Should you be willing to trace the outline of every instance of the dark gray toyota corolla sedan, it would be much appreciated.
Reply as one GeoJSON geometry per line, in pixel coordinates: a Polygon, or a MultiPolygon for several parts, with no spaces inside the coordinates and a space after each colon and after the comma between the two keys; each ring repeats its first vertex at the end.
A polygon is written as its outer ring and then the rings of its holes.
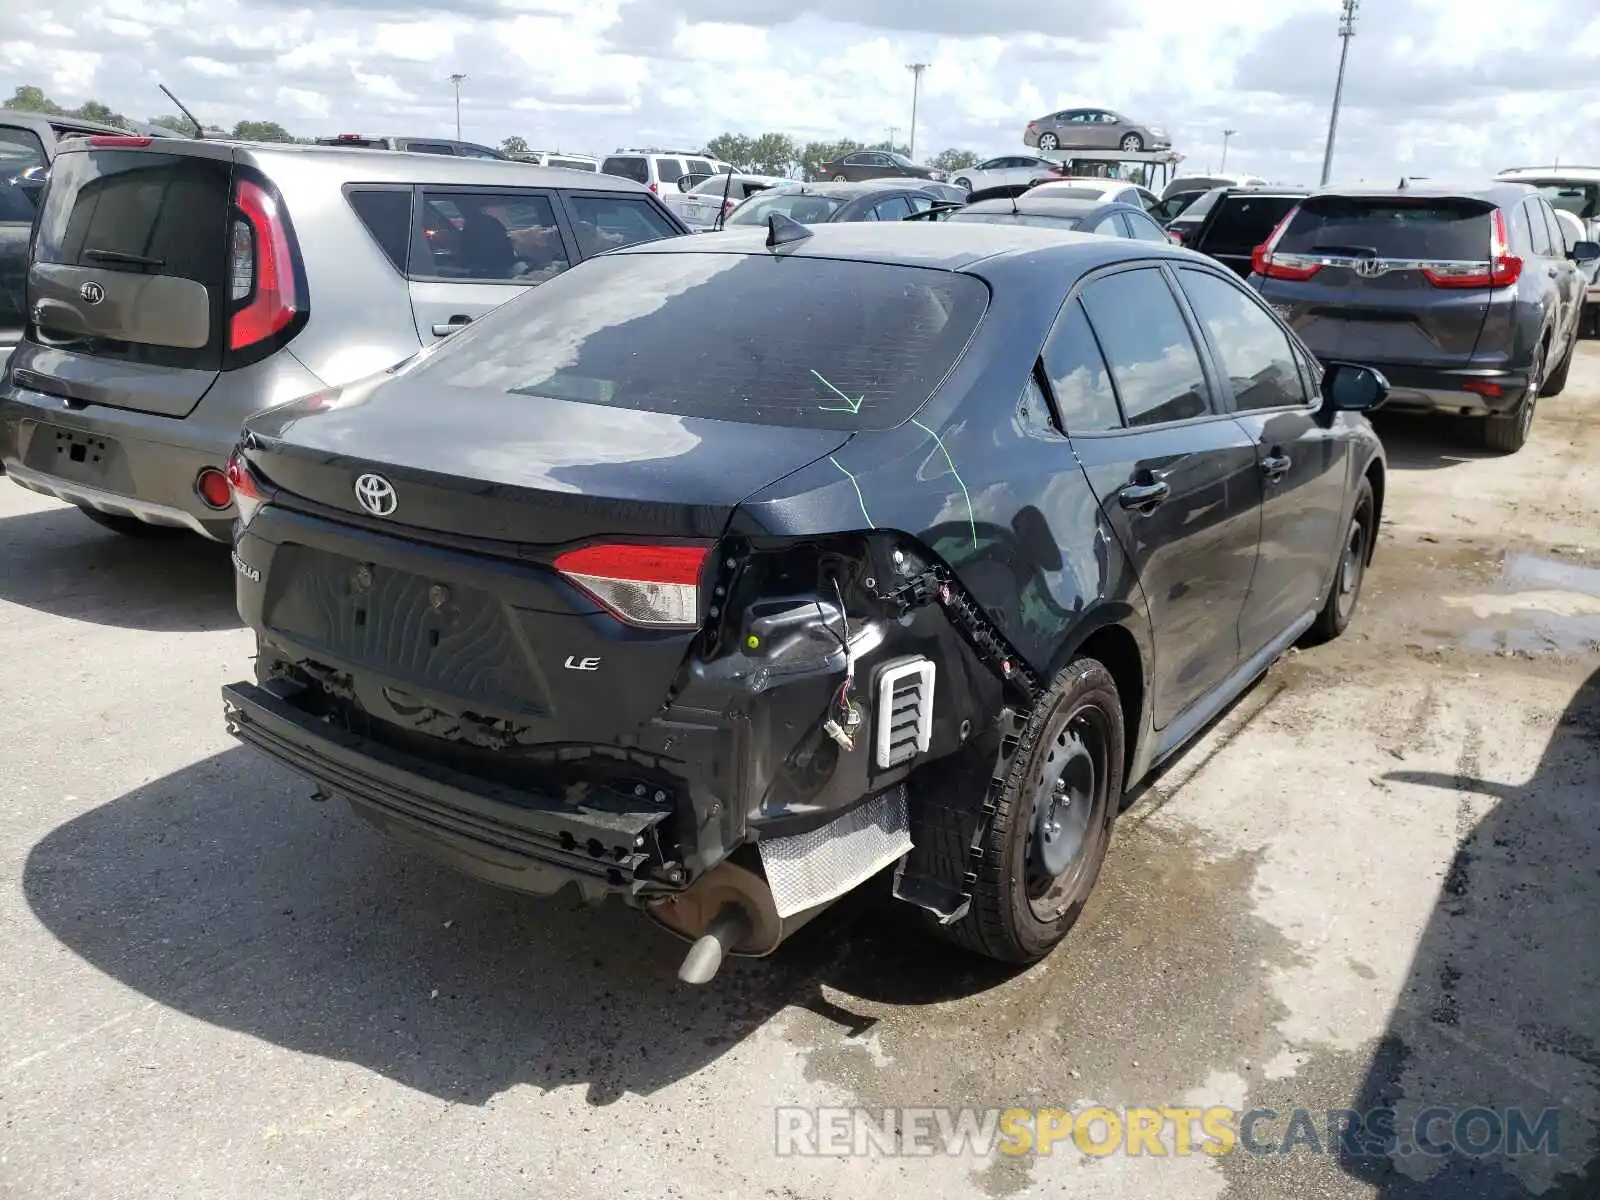
{"type": "Polygon", "coordinates": [[[1097,876],[1122,792],[1174,753],[1297,640],[1334,638],[1351,619],[1381,517],[1385,459],[1362,412],[1383,401],[1387,384],[1363,366],[1317,363],[1261,301],[1220,264],[1162,244],[990,224],[801,225],[778,216],[765,228],[664,241],[601,256],[550,281],[393,372],[253,418],[229,467],[240,513],[235,552],[239,610],[258,635],[257,678],[223,690],[229,729],[379,824],[478,876],[531,893],[620,894],[693,943],[680,975],[706,981],[727,953],[764,954],[837,897],[892,865],[895,895],[960,944],[1014,963],[1045,956],[1076,919],[1097,876]]]}

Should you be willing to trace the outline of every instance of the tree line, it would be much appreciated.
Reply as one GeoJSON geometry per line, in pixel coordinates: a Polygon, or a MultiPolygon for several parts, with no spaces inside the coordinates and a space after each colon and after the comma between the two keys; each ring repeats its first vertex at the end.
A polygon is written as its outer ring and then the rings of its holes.
{"type": "MultiPolygon", "coordinates": [[[[747,173],[789,177],[798,173],[809,179],[820,175],[820,165],[862,150],[893,152],[909,156],[909,148],[886,140],[872,143],[849,139],[800,142],[783,133],[769,132],[754,136],[725,132],[710,140],[703,150],[747,173]]],[[[95,99],[71,109],[54,102],[39,86],[21,84],[3,106],[8,109],[84,119],[133,131],[138,124],[95,99]]],[[[276,121],[244,120],[229,129],[207,125],[204,134],[258,142],[309,143],[315,139],[295,136],[276,121]]],[[[923,165],[953,173],[977,164],[978,156],[967,150],[949,148],[929,157],[923,165]]],[[[195,132],[192,123],[182,115],[164,115],[150,117],[142,123],[190,136],[195,132]]],[[[521,136],[505,137],[500,148],[507,154],[527,153],[530,145],[521,136]]]]}

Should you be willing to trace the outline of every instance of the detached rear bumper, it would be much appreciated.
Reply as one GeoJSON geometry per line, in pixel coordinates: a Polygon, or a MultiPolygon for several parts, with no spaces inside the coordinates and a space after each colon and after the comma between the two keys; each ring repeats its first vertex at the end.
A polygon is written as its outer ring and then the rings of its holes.
{"type": "Polygon", "coordinates": [[[277,681],[261,686],[240,681],[222,688],[227,728],[240,740],[307,777],[327,793],[347,799],[358,813],[382,829],[460,870],[499,885],[534,894],[550,894],[574,882],[586,893],[665,894],[679,889],[650,876],[664,867],[657,832],[671,810],[613,793],[597,793],[580,802],[515,789],[465,775],[346,732],[296,707],[292,702],[301,685],[277,681]]]}

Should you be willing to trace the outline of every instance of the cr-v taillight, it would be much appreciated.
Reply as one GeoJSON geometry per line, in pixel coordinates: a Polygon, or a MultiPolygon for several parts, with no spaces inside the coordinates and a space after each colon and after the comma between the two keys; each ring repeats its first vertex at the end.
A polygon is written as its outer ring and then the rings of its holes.
{"type": "Polygon", "coordinates": [[[1454,289],[1471,289],[1508,286],[1517,282],[1523,267],[1522,257],[1512,254],[1503,210],[1497,208],[1491,212],[1491,237],[1488,262],[1438,263],[1422,268],[1422,274],[1435,288],[1454,289]]]}
{"type": "Polygon", "coordinates": [[[1261,277],[1291,281],[1307,281],[1319,272],[1321,264],[1306,256],[1276,253],[1275,248],[1299,209],[1296,205],[1284,216],[1265,241],[1254,249],[1251,260],[1253,272],[1261,277]]]}
{"type": "Polygon", "coordinates": [[[243,178],[235,184],[234,211],[230,233],[230,301],[229,348],[236,351],[252,347],[284,331],[303,308],[305,299],[298,294],[294,262],[286,224],[277,199],[259,184],[243,178]]]}
{"type": "Polygon", "coordinates": [[[705,546],[625,544],[596,544],[562,553],[553,561],[557,570],[619,619],[631,625],[659,628],[695,628],[699,623],[699,582],[710,548],[705,546]]]}

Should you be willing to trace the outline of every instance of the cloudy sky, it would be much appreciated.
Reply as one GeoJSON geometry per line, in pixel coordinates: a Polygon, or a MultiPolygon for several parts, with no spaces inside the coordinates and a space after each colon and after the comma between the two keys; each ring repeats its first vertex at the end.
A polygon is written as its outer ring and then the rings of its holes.
{"type": "MultiPolygon", "coordinates": [[[[156,85],[163,81],[209,124],[272,118],[301,135],[348,132],[448,135],[455,128],[449,73],[463,71],[462,136],[491,144],[516,133],[533,145],[604,153],[623,144],[700,144],[718,132],[784,130],[800,139],[905,136],[911,109],[910,61],[927,61],[916,135],[919,157],[952,144],[990,155],[1016,149],[1026,120],[1068,105],[1100,103],[1169,129],[1192,167],[1217,166],[1223,128],[1235,128],[1228,164],[1286,182],[1316,181],[1338,58],[1338,0],[437,0],[190,0],[33,0],[0,43],[0,97],[29,82],[69,105],[93,97],[137,118],[168,111],[156,85]]],[[[1401,173],[1441,176],[1551,160],[1600,163],[1600,4],[1584,0],[1361,0],[1341,119],[1335,178],[1390,182],[1401,173]]]]}

